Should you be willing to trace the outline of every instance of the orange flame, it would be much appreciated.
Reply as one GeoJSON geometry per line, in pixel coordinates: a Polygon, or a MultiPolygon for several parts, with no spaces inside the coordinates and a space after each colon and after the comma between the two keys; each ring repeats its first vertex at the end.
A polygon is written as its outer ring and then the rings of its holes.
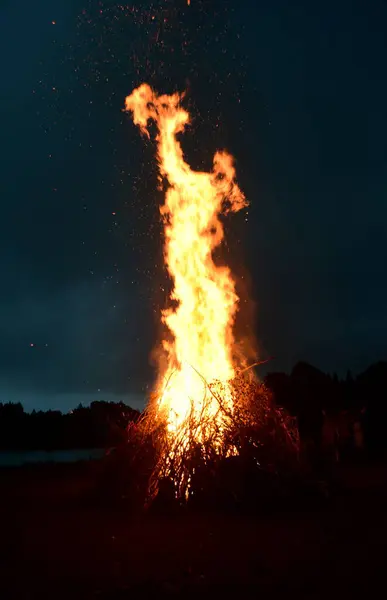
{"type": "Polygon", "coordinates": [[[158,127],[157,147],[160,172],[169,184],[161,211],[165,234],[164,259],[173,283],[171,298],[177,306],[163,311],[162,320],[169,330],[172,341],[163,340],[163,346],[167,355],[167,368],[160,375],[155,393],[158,415],[165,420],[171,436],[184,437],[193,416],[197,424],[194,431],[190,430],[190,439],[201,444],[214,436],[214,430],[221,436],[222,421],[216,396],[220,394],[228,413],[232,413],[232,394],[230,383],[235,374],[233,325],[238,306],[234,280],[228,267],[215,265],[212,252],[221,244],[224,237],[224,229],[219,217],[220,213],[235,212],[247,206],[246,199],[236,183],[232,156],[225,152],[215,152],[212,172],[194,172],[185,161],[181,145],[176,137],[189,124],[189,114],[181,105],[182,94],[157,95],[148,84],[143,84],[126,98],[125,110],[133,112],[133,121],[149,139],[148,123],[153,120],[158,127]]]}

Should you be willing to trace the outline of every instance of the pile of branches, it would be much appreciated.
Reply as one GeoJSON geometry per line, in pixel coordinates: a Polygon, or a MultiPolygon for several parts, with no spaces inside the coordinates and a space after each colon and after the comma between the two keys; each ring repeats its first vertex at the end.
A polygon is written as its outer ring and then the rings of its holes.
{"type": "Polygon", "coordinates": [[[193,408],[183,427],[173,436],[169,433],[164,420],[158,414],[156,400],[150,403],[139,422],[131,425],[128,435],[128,449],[130,446],[130,471],[135,480],[141,479],[141,490],[136,490],[143,496],[145,505],[149,506],[155,501],[173,501],[186,505],[218,505],[223,502],[242,503],[248,498],[261,497],[298,468],[299,448],[299,437],[295,420],[276,406],[271,393],[262,383],[242,372],[231,382],[232,402],[225,403],[221,382],[205,383],[203,410],[199,416],[193,408]],[[217,407],[216,420],[213,415],[206,418],[206,403],[215,400],[217,407]],[[197,443],[199,429],[204,432],[203,443],[197,443]]]}

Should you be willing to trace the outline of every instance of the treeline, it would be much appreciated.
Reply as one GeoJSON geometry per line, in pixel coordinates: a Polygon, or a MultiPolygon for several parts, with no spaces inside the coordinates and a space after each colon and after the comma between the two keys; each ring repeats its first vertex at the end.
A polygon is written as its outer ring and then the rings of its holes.
{"type": "Polygon", "coordinates": [[[115,446],[124,440],[126,436],[126,430],[129,423],[138,419],[140,413],[122,403],[96,401],[87,407],[80,405],[69,413],[64,414],[56,410],[25,412],[21,403],[14,404],[12,403],[0,404],[0,450],[39,450],[101,448],[115,446]]]}
{"type": "Polygon", "coordinates": [[[290,374],[280,373],[269,373],[265,380],[268,387],[273,391],[277,404],[287,409],[292,415],[297,417],[299,432],[302,441],[312,440],[317,445],[324,444],[324,438],[331,436],[337,445],[339,437],[343,443],[355,443],[356,432],[363,438],[358,443],[362,443],[365,449],[376,454],[385,454],[387,450],[386,422],[387,414],[387,362],[380,362],[373,364],[363,372],[355,377],[349,371],[343,380],[335,374],[327,374],[307,363],[299,362],[290,374]]]}
{"type": "MultiPolygon", "coordinates": [[[[355,442],[355,430],[360,428],[364,445],[370,452],[383,453],[387,452],[387,436],[385,430],[387,419],[387,362],[377,362],[355,377],[349,372],[342,380],[334,374],[327,374],[307,363],[299,362],[290,373],[271,373],[266,376],[265,383],[272,390],[277,405],[284,408],[297,419],[301,441],[311,441],[318,446],[325,443],[330,436],[342,445],[355,442]]],[[[122,403],[96,401],[87,407],[80,405],[69,413],[63,414],[59,411],[35,411],[26,414],[21,404],[0,404],[0,450],[40,450],[113,447],[125,440],[128,424],[138,419],[141,414],[122,403]]]]}

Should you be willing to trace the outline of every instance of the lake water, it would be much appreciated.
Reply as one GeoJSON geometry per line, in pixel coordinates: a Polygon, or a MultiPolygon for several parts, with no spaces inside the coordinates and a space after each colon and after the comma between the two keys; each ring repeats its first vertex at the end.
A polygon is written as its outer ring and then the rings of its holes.
{"type": "Polygon", "coordinates": [[[78,449],[51,451],[28,451],[0,452],[0,467],[8,466],[13,467],[36,463],[70,463],[80,461],[97,460],[103,458],[106,452],[106,449],[95,448],[93,449],[78,449]]]}

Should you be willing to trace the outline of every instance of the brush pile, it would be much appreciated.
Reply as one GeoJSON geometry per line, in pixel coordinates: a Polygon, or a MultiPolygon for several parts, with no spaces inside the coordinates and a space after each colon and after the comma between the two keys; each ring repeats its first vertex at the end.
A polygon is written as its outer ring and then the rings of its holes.
{"type": "Polygon", "coordinates": [[[298,469],[299,447],[298,430],[294,419],[275,406],[271,393],[262,383],[247,378],[243,373],[232,381],[232,412],[226,409],[222,400],[222,384],[218,382],[206,385],[206,393],[211,402],[216,399],[219,412],[206,426],[193,410],[178,434],[171,436],[165,424],[157,415],[157,404],[152,400],[139,422],[132,425],[129,431],[126,451],[132,480],[140,482],[136,490],[143,498],[145,506],[173,500],[177,503],[190,506],[218,506],[222,504],[244,504],[248,498],[262,497],[273,492],[273,488],[298,469]],[[195,433],[199,427],[209,433],[204,443],[198,444],[195,433]],[[214,428],[214,422],[219,424],[214,428]]]}

